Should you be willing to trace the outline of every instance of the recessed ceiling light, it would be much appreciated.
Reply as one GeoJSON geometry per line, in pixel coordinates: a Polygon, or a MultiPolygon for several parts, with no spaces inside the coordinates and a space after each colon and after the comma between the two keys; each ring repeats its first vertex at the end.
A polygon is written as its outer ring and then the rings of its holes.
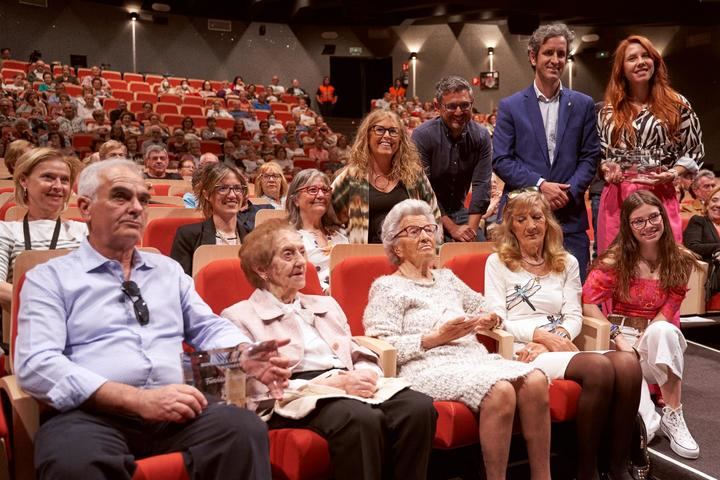
{"type": "Polygon", "coordinates": [[[581,40],[586,43],[590,43],[597,42],[600,38],[598,34],[586,34],[581,37],[581,40]]]}
{"type": "Polygon", "coordinates": [[[171,8],[169,4],[163,3],[153,3],[151,7],[153,11],[161,12],[165,13],[170,12],[171,8]]]}

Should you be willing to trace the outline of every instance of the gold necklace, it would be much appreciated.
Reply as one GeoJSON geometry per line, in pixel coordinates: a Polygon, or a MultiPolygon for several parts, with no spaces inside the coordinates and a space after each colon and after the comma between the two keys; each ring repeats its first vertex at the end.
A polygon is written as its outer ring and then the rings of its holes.
{"type": "Polygon", "coordinates": [[[379,190],[384,191],[388,188],[391,182],[390,178],[387,175],[375,173],[374,171],[371,171],[371,182],[375,188],[379,190]],[[377,179],[382,179],[380,178],[384,179],[384,184],[379,184],[377,179]]]}
{"type": "Polygon", "coordinates": [[[535,267],[537,267],[541,266],[545,264],[545,261],[544,257],[539,263],[533,263],[526,259],[526,257],[521,257],[521,261],[522,261],[528,265],[535,267]]]}

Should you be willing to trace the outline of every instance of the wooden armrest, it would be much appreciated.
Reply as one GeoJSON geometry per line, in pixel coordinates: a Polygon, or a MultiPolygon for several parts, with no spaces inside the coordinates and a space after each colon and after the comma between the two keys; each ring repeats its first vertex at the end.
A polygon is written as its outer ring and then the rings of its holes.
{"type": "Polygon", "coordinates": [[[580,335],[574,339],[575,345],[582,351],[605,350],[609,349],[610,322],[592,317],[583,316],[583,326],[580,335]]]}
{"type": "Polygon", "coordinates": [[[514,336],[506,331],[501,329],[494,329],[492,330],[482,330],[477,332],[478,335],[486,336],[497,342],[498,346],[497,353],[506,359],[513,359],[513,348],[514,336]]]}
{"type": "Polygon", "coordinates": [[[7,376],[0,379],[0,390],[6,394],[10,401],[12,410],[12,421],[14,478],[35,478],[33,459],[34,448],[33,443],[34,437],[39,427],[39,413],[41,404],[18,386],[16,376],[7,376]]]}
{"type": "Polygon", "coordinates": [[[394,346],[383,340],[376,338],[365,336],[356,336],[352,338],[360,345],[369,349],[378,355],[380,366],[382,369],[385,377],[395,377],[397,374],[397,352],[394,346]]]}
{"type": "Polygon", "coordinates": [[[705,285],[707,278],[709,265],[705,262],[699,262],[699,265],[693,269],[689,278],[687,286],[688,290],[680,307],[680,315],[702,315],[706,313],[706,296],[705,285]]]}

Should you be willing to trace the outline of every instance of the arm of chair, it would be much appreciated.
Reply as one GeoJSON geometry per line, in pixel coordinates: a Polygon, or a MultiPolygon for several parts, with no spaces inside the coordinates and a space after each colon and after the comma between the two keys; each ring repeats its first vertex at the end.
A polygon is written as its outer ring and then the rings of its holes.
{"type": "Polygon", "coordinates": [[[582,351],[603,350],[609,350],[610,322],[592,317],[583,316],[583,326],[580,335],[574,341],[575,345],[582,351]]]}
{"type": "Polygon", "coordinates": [[[492,330],[483,330],[478,332],[478,335],[482,335],[488,337],[497,342],[497,353],[506,359],[513,359],[513,348],[514,336],[506,331],[501,329],[494,329],[492,330]]]}
{"type": "Polygon", "coordinates": [[[360,345],[369,349],[378,355],[380,367],[382,368],[385,377],[396,377],[397,351],[390,343],[380,339],[366,336],[354,336],[353,339],[360,345]]]}
{"type": "Polygon", "coordinates": [[[688,290],[684,299],[680,307],[680,315],[702,315],[706,313],[706,295],[705,288],[708,272],[708,264],[705,262],[699,262],[699,266],[693,269],[688,280],[688,290]]]}
{"type": "Polygon", "coordinates": [[[0,390],[6,395],[10,402],[12,410],[12,427],[13,443],[12,448],[13,462],[15,473],[14,478],[34,478],[35,474],[33,463],[34,437],[39,427],[40,402],[33,398],[19,387],[16,376],[6,376],[0,379],[0,390]]]}

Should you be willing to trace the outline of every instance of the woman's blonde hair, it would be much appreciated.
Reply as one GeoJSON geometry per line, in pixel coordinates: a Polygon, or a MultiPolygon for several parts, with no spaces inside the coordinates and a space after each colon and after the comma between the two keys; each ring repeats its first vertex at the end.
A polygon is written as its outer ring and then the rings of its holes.
{"type": "Polygon", "coordinates": [[[107,159],[110,152],[118,148],[122,148],[127,156],[127,147],[123,143],[116,140],[108,140],[102,144],[98,152],[100,160],[104,160],[107,159]]]}
{"type": "Polygon", "coordinates": [[[391,180],[401,180],[405,186],[412,186],[424,172],[417,149],[411,140],[398,115],[392,112],[381,110],[374,110],[365,117],[358,129],[350,153],[348,164],[349,172],[356,178],[364,178],[368,176],[371,154],[369,144],[372,126],[385,119],[391,119],[399,131],[398,144],[398,149],[392,160],[392,168],[389,176],[391,180]]]}
{"type": "Polygon", "coordinates": [[[519,243],[516,236],[512,231],[512,225],[514,217],[524,214],[528,214],[534,207],[539,207],[545,218],[546,228],[543,245],[543,257],[552,272],[563,272],[566,267],[567,252],[563,247],[563,236],[561,226],[554,216],[546,199],[538,192],[522,192],[509,199],[503,211],[500,233],[497,250],[500,260],[512,271],[517,271],[521,266],[521,255],[519,243]]]}
{"type": "Polygon", "coordinates": [[[282,167],[278,163],[271,161],[265,163],[258,168],[254,183],[255,187],[255,195],[258,197],[265,195],[262,186],[262,174],[278,174],[280,177],[281,186],[280,187],[280,196],[281,198],[287,194],[288,188],[288,184],[283,173],[282,167]]]}
{"type": "MultiPolygon", "coordinates": [[[[36,166],[45,161],[52,160],[59,160],[65,163],[69,170],[69,177],[71,188],[74,184],[81,169],[81,163],[76,157],[68,156],[64,156],[60,151],[50,148],[39,148],[28,151],[18,159],[13,176],[15,187],[15,199],[17,204],[27,208],[27,194],[26,189],[22,186],[21,181],[27,178],[32,172],[36,166]]],[[[72,191],[72,187],[69,191],[67,201],[72,191]]]]}
{"type": "Polygon", "coordinates": [[[18,160],[21,156],[34,148],[33,144],[25,140],[15,140],[8,145],[5,153],[4,162],[10,174],[14,173],[15,166],[18,160]]]}

